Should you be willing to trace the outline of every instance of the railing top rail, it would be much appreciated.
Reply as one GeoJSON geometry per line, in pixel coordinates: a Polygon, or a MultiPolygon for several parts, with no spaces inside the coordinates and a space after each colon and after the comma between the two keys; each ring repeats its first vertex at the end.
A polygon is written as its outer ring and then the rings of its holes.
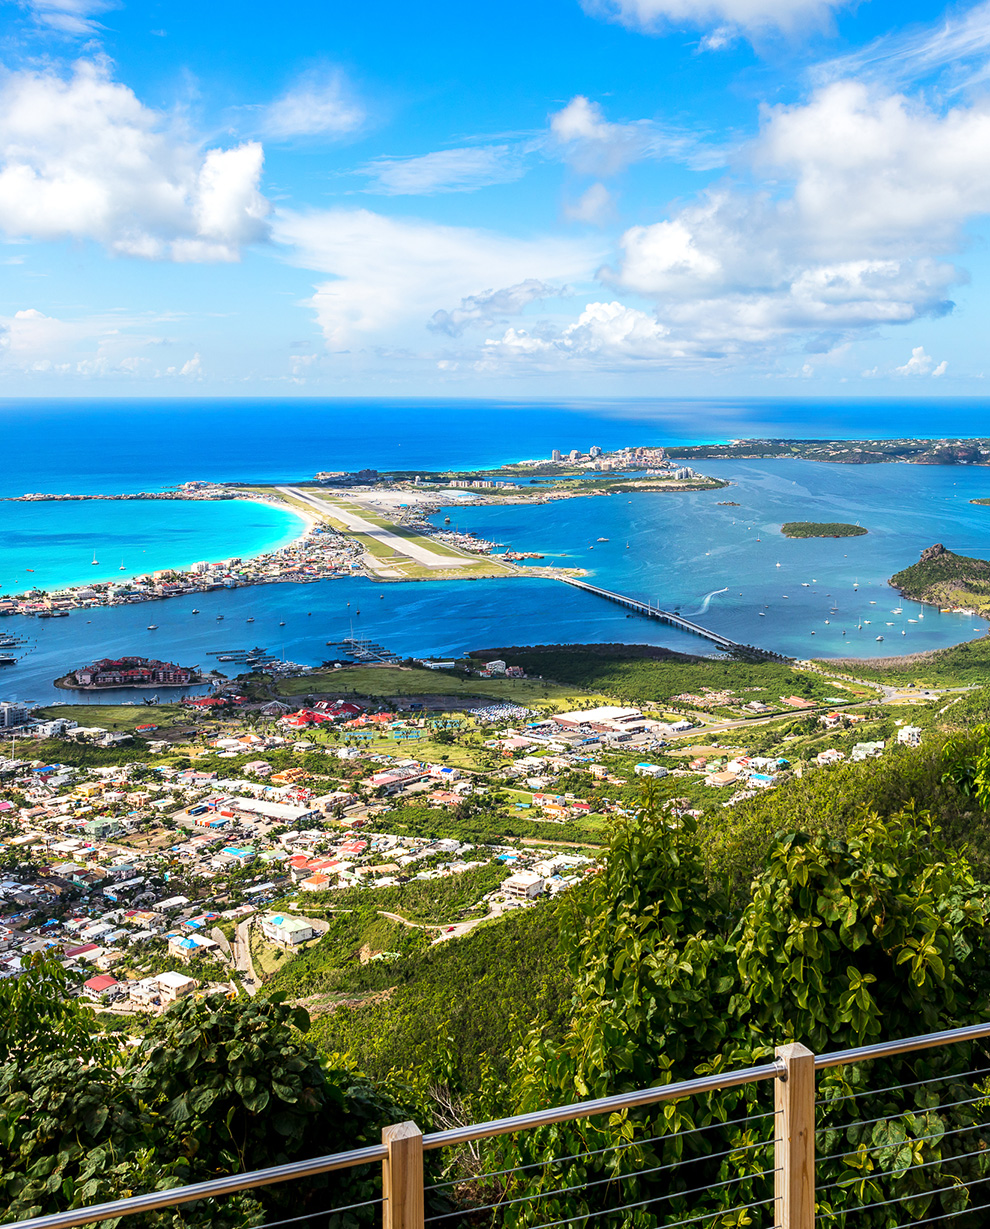
{"type": "Polygon", "coordinates": [[[381,1144],[260,1170],[241,1173],[182,1187],[160,1190],[141,1195],[55,1214],[45,1215],[17,1222],[17,1229],[73,1229],[73,1227],[218,1196],[227,1195],[285,1181],[296,1180],[358,1165],[385,1160],[389,1148],[381,1144]]]}
{"type": "Polygon", "coordinates": [[[990,1022],[903,1039],[873,1044],[848,1050],[816,1055],[815,1068],[819,1070],[865,1061],[880,1059],[906,1053],[990,1036],[990,1022]]]}
{"type": "Polygon", "coordinates": [[[478,1124],[473,1124],[425,1135],[423,1139],[423,1149],[434,1149],[596,1115],[618,1111],[775,1078],[783,1074],[785,1070],[783,1062],[775,1061],[762,1065],[716,1074],[597,1099],[589,1100],[478,1124]]]}

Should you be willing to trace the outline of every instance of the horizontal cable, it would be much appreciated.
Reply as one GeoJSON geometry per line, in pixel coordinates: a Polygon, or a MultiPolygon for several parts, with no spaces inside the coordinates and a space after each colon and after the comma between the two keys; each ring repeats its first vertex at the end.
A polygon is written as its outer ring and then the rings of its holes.
{"type": "Polygon", "coordinates": [[[990,1067],[950,1075],[933,1077],[925,1080],[921,1080],[880,1089],[871,1089],[830,1099],[823,1098],[816,1101],[816,1105],[827,1107],[852,1099],[906,1089],[942,1081],[949,1081],[955,1079],[961,1079],[990,1073],[990,1067]]]}
{"type": "MultiPolygon", "coordinates": [[[[645,1139],[610,1145],[599,1150],[586,1151],[496,1171],[492,1171],[427,1186],[425,1190],[437,1190],[471,1181],[560,1164],[573,1160],[602,1155],[607,1152],[647,1146],[652,1143],[674,1140],[710,1130],[720,1126],[727,1126],[775,1116],[775,1110],[723,1122],[720,1121],[684,1131],[676,1131],[645,1139]]],[[[681,1164],[689,1164],[704,1160],[709,1160],[758,1147],[773,1145],[774,1139],[740,1146],[718,1154],[701,1155],[672,1163],[671,1168],[681,1164]]]]}
{"type": "MultiPolygon", "coordinates": [[[[960,1215],[990,1209],[990,1203],[974,1207],[966,1207],[953,1212],[949,1212],[934,1217],[926,1216],[925,1221],[926,1225],[960,1215]]],[[[893,1228],[895,1229],[917,1229],[919,1222],[917,1220],[910,1222],[905,1222],[893,1228]]]]}
{"type": "MultiPolygon", "coordinates": [[[[977,1156],[990,1157],[990,1150],[984,1148],[968,1153],[944,1158],[940,1158],[919,1164],[910,1164],[897,1168],[877,1173],[871,1172],[867,1174],[857,1175],[854,1171],[850,1170],[848,1175],[856,1181],[875,1181],[881,1178],[912,1172],[938,1165],[943,1165],[977,1156]]],[[[817,1194],[837,1187],[853,1185],[852,1182],[840,1180],[827,1185],[817,1187],[817,1194]]]]}
{"type": "MultiPolygon", "coordinates": [[[[728,1216],[736,1212],[747,1210],[775,1202],[774,1198],[771,1198],[723,1210],[711,1210],[686,1219],[657,1226],[657,1229],[677,1229],[681,1226],[693,1223],[708,1218],[718,1218],[728,1216]]],[[[588,1219],[592,1216],[614,1215],[627,1210],[645,1206],[656,1201],[647,1200],[596,1213],[587,1212],[536,1226],[532,1229],[553,1229],[557,1226],[588,1219]]],[[[776,1225],[772,1229],[779,1229],[776,1225]]]]}
{"type": "MultiPolygon", "coordinates": [[[[540,1191],[511,1199],[498,1201],[489,1205],[464,1209],[427,1218],[423,1224],[438,1222],[469,1213],[473,1214],[489,1210],[505,1208],[522,1202],[532,1202],[536,1200],[588,1189],[599,1186],[647,1176],[659,1171],[654,1169],[620,1174],[601,1179],[547,1191],[540,1191]]],[[[758,1173],[741,1175],[718,1183],[709,1183],[699,1187],[658,1196],[649,1202],[658,1202],[716,1189],[750,1179],[757,1179],[778,1172],[773,1168],[758,1173]]]]}
{"type": "Polygon", "coordinates": [[[589,1117],[666,1102],[679,1100],[710,1092],[721,1091],[779,1077],[785,1074],[785,1065],[780,1059],[766,1064],[709,1075],[675,1083],[659,1085],[626,1093],[531,1112],[513,1117],[466,1125],[424,1135],[423,1140],[424,1151],[589,1117]]]}
{"type": "MultiPolygon", "coordinates": [[[[856,1120],[843,1124],[833,1124],[831,1129],[842,1130],[855,1126],[873,1125],[879,1122],[896,1120],[912,1114],[919,1116],[936,1113],[942,1110],[985,1101],[990,1101],[990,1093],[984,1093],[979,1096],[950,1103],[946,1103],[927,1109],[911,1109],[895,1114],[885,1114],[869,1120],[856,1120]]],[[[819,1130],[827,1130],[831,1128],[827,1125],[815,1129],[819,1130]]]]}
{"type": "Polygon", "coordinates": [[[356,1209],[386,1203],[387,1199],[380,1197],[374,1199],[339,1207],[309,1213],[305,1215],[274,1222],[267,1222],[254,1229],[277,1229],[277,1227],[292,1224],[322,1216],[327,1216],[356,1209]]]}
{"type": "Polygon", "coordinates": [[[927,1135],[917,1136],[894,1143],[877,1144],[870,1148],[853,1150],[842,1154],[828,1154],[818,1157],[819,1161],[832,1160],[842,1160],[852,1156],[861,1155],[867,1155],[889,1148],[919,1142],[925,1142],[932,1139],[940,1139],[970,1131],[982,1129],[990,1125],[990,1123],[983,1122],[942,1132],[935,1132],[927,1135]]]}
{"type": "Polygon", "coordinates": [[[948,1186],[892,1198],[884,1201],[862,1204],[855,1208],[844,1209],[838,1214],[846,1214],[857,1211],[863,1211],[912,1201],[921,1198],[964,1189],[968,1190],[974,1186],[990,1181],[990,1175],[982,1178],[975,1179],[967,1183],[955,1183],[948,1186]]]}

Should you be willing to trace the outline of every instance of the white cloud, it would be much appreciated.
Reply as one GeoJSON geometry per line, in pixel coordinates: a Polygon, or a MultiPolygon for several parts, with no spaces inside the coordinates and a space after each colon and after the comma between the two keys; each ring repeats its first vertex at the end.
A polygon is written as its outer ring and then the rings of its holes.
{"type": "Polygon", "coordinates": [[[67,35],[86,36],[95,33],[100,27],[94,17],[108,10],[117,7],[115,0],[26,0],[25,6],[39,24],[67,35]]]}
{"type": "Polygon", "coordinates": [[[188,378],[199,378],[201,357],[197,354],[180,364],[163,368],[160,357],[177,342],[147,329],[157,322],[151,319],[110,314],[67,320],[47,315],[36,309],[17,310],[12,316],[0,316],[0,373],[50,376],[131,377],[163,378],[176,375],[188,378]]]}
{"type": "Polygon", "coordinates": [[[614,216],[615,211],[613,198],[608,189],[602,183],[595,183],[588,188],[574,205],[565,206],[565,216],[572,220],[597,225],[602,225],[614,216]]]}
{"type": "Polygon", "coordinates": [[[294,263],[332,275],[336,279],[319,285],[311,301],[330,350],[380,343],[384,332],[411,325],[418,334],[446,304],[491,296],[485,287],[507,285],[509,294],[523,283],[559,284],[587,278],[601,258],[601,247],[586,240],[554,239],[519,240],[473,228],[444,226],[425,221],[386,217],[366,210],[342,210],[282,215],[277,224],[276,238],[289,246],[288,256],[294,263]]]}
{"type": "Polygon", "coordinates": [[[445,333],[451,336],[459,336],[468,327],[473,325],[490,327],[496,316],[519,315],[532,303],[565,293],[564,288],[549,286],[536,279],[528,279],[522,283],[496,291],[490,290],[463,298],[459,307],[449,311],[441,309],[434,313],[427,326],[432,331],[445,333]]]}
{"type": "Polygon", "coordinates": [[[910,359],[903,365],[895,368],[896,373],[903,376],[930,376],[937,379],[946,373],[948,363],[944,360],[936,365],[931,356],[926,353],[923,346],[913,347],[910,359]]]}
{"type": "Polygon", "coordinates": [[[670,329],[645,313],[618,302],[594,302],[588,304],[575,322],[558,331],[510,328],[499,338],[486,340],[483,363],[491,365],[499,361],[528,362],[541,366],[555,366],[565,362],[571,366],[576,361],[601,366],[620,367],[667,360],[682,360],[688,357],[684,345],[671,339],[670,329]]]}
{"type": "Polygon", "coordinates": [[[877,93],[858,83],[842,82],[818,90],[806,105],[769,109],[750,155],[754,166],[768,175],[774,190],[717,189],[658,223],[630,228],[621,238],[622,260],[602,275],[617,286],[655,300],[660,318],[676,332],[724,353],[764,345],[785,334],[820,334],[810,349],[828,348],[851,334],[951,311],[950,292],[966,276],[942,258],[962,243],[962,228],[969,219],[990,211],[990,109],[985,104],[936,113],[901,96],[877,93]]]}
{"type": "Polygon", "coordinates": [[[674,158],[685,161],[699,143],[695,136],[682,131],[666,130],[648,119],[616,124],[606,119],[600,105],[578,94],[563,108],[550,116],[550,135],[560,154],[579,172],[601,176],[613,175],[632,163],[648,158],[674,158]]]}
{"type": "Polygon", "coordinates": [[[243,245],[266,238],[268,204],[258,189],[263,159],[262,146],[252,141],[231,149],[201,150],[185,136],[170,130],[166,117],[142,105],[129,88],[111,80],[105,64],[81,60],[67,80],[51,72],[14,72],[0,79],[0,230],[13,237],[46,240],[67,238],[100,242],[112,253],[158,259],[209,261],[236,260],[243,245]]]}
{"type": "Polygon", "coordinates": [[[306,73],[288,90],[266,109],[262,123],[263,132],[275,139],[319,136],[337,138],[348,135],[360,128],[366,117],[364,108],[353,96],[342,74],[334,69],[306,73]]]}
{"type": "Polygon", "coordinates": [[[667,29],[688,27],[705,28],[714,27],[722,36],[721,46],[730,40],[724,26],[740,29],[750,34],[774,30],[792,31],[801,26],[826,24],[834,9],[844,6],[849,0],[584,0],[584,8],[592,14],[612,18],[631,28],[651,32],[661,32],[667,29]]]}
{"type": "Polygon", "coordinates": [[[473,191],[486,186],[512,182],[522,177],[526,171],[525,152],[521,147],[502,144],[445,150],[407,158],[380,157],[360,169],[374,179],[368,190],[385,195],[429,195],[439,193],[473,191]]]}
{"type": "Polygon", "coordinates": [[[965,12],[944,14],[936,23],[893,31],[860,48],[816,66],[811,76],[820,83],[838,79],[853,78],[884,82],[889,87],[909,83],[935,75],[940,77],[940,90],[950,93],[985,82],[988,76],[988,54],[990,50],[990,0],[983,0],[965,12]]]}

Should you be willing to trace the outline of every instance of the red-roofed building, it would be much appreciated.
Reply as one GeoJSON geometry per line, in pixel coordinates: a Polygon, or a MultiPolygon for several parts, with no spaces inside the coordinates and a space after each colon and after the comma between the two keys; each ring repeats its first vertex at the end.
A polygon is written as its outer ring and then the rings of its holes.
{"type": "Polygon", "coordinates": [[[89,993],[98,995],[102,997],[119,984],[116,979],[107,974],[101,974],[88,979],[84,983],[84,987],[89,993]]]}

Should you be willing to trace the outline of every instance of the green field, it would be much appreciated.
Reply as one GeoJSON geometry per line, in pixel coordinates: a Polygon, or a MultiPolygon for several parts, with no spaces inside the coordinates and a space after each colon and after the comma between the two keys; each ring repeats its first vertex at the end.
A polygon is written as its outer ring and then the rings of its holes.
{"type": "Polygon", "coordinates": [[[373,667],[353,666],[281,681],[277,685],[278,694],[289,696],[312,694],[388,696],[440,695],[518,703],[524,705],[555,705],[560,709],[588,701],[601,702],[602,696],[585,688],[563,686],[541,679],[493,679],[465,678],[453,672],[410,667],[373,667]]]}
{"type": "Polygon", "coordinates": [[[43,720],[70,719],[85,727],[101,727],[105,729],[133,731],[137,726],[148,724],[158,726],[162,732],[176,726],[191,726],[192,715],[188,709],[180,705],[147,706],[142,704],[136,706],[124,705],[60,705],[56,704],[37,710],[37,716],[43,720]]]}

